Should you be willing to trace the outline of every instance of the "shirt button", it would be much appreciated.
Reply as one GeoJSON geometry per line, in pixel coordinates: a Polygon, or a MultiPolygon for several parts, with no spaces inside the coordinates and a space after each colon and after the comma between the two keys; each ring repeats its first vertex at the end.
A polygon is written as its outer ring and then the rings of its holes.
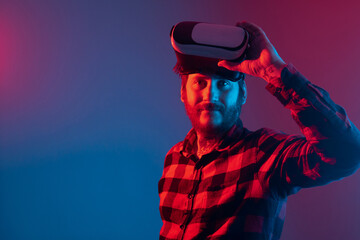
{"type": "Polygon", "coordinates": [[[194,197],[194,194],[188,194],[188,198],[191,199],[194,197]]]}
{"type": "Polygon", "coordinates": [[[179,226],[181,227],[179,228],[184,229],[185,226],[183,224],[179,226]]]}

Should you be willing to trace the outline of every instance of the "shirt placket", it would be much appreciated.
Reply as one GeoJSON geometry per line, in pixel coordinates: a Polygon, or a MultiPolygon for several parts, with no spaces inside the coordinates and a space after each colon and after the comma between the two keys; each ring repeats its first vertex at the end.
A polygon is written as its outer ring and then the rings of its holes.
{"type": "Polygon", "coordinates": [[[184,220],[182,224],[180,226],[181,231],[180,232],[178,239],[183,239],[186,229],[186,228],[189,223],[192,216],[192,212],[194,204],[194,199],[196,195],[197,190],[200,183],[202,170],[202,166],[197,166],[194,168],[193,181],[193,185],[191,191],[188,193],[187,198],[184,203],[184,210],[185,208],[184,215],[184,220]]]}

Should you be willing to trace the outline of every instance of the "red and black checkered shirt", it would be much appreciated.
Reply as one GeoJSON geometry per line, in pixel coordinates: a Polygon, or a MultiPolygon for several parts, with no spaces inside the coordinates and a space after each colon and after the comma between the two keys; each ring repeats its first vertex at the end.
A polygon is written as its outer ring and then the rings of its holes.
{"type": "Polygon", "coordinates": [[[354,173],[359,166],[360,146],[360,133],[348,118],[343,108],[335,104],[324,90],[307,81],[291,64],[282,71],[281,78],[267,85],[267,89],[281,101],[286,108],[290,109],[293,117],[300,127],[305,137],[285,134],[265,128],[252,132],[243,127],[240,119],[214,150],[198,159],[196,155],[197,147],[195,130],[191,130],[183,141],[175,145],[166,156],[163,174],[159,182],[160,210],[163,223],[160,233],[160,239],[213,239],[272,240],[280,238],[285,216],[287,195],[297,192],[300,188],[322,185],[354,173]]]}

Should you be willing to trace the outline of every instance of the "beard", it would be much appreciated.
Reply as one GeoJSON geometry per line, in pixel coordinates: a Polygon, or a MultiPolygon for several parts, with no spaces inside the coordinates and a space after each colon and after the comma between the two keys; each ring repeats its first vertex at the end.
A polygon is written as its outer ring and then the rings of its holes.
{"type": "Polygon", "coordinates": [[[218,102],[214,103],[200,103],[192,107],[188,103],[186,98],[184,102],[186,112],[196,132],[198,132],[204,136],[211,138],[216,138],[221,136],[227,132],[237,121],[239,119],[242,105],[241,103],[241,99],[238,99],[234,105],[229,106],[225,107],[223,104],[218,102]],[[201,121],[202,114],[205,114],[209,120],[205,123],[201,121]]]}

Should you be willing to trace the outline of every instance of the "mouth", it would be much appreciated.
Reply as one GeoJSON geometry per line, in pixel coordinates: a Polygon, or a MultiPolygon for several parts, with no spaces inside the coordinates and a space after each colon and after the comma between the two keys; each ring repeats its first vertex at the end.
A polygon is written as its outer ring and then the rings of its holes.
{"type": "Polygon", "coordinates": [[[210,112],[208,113],[215,112],[220,112],[220,110],[212,109],[203,109],[199,111],[204,112],[210,112]]]}
{"type": "Polygon", "coordinates": [[[223,107],[219,104],[213,103],[203,103],[205,104],[201,104],[198,108],[198,111],[207,111],[211,112],[216,111],[221,111],[219,112],[223,111],[223,107]]]}

